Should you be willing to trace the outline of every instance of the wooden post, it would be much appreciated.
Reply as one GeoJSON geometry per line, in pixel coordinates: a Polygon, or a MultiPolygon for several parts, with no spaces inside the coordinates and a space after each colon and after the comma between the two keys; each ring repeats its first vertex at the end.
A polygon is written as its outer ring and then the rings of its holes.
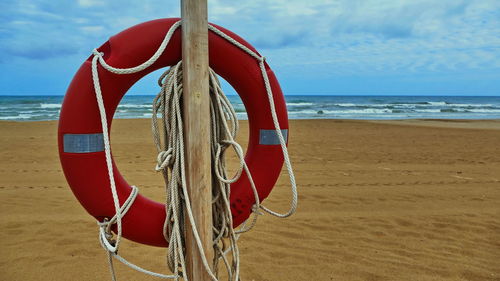
{"type": "MultiPolygon", "coordinates": [[[[208,69],[208,33],[207,10],[207,0],[181,0],[182,36],[183,95],[186,177],[194,219],[210,266],[213,258],[212,235],[212,210],[211,201],[212,193],[211,170],[210,123],[208,69]]],[[[187,274],[190,281],[205,281],[212,280],[204,268],[188,217],[185,221],[186,237],[186,252],[187,274]]]]}

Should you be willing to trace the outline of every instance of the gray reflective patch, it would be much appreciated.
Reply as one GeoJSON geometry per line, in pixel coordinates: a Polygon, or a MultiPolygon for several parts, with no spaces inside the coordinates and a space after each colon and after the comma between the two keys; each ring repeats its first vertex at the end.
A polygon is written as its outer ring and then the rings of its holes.
{"type": "MultiPolygon", "coordinates": [[[[259,144],[264,145],[279,145],[280,141],[277,133],[276,130],[267,130],[261,129],[260,132],[259,144]]],[[[288,133],[288,129],[282,129],[281,132],[285,140],[285,142],[287,141],[288,133]]]]}
{"type": "Polygon", "coordinates": [[[64,134],[63,139],[63,144],[64,152],[69,153],[86,153],[104,151],[104,146],[103,135],[101,132],[96,134],[64,134]]]}

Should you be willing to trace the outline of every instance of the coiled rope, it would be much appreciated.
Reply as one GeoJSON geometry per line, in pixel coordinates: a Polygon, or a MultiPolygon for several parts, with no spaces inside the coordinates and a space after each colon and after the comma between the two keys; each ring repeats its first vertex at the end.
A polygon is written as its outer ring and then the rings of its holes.
{"type": "Polygon", "coordinates": [[[98,63],[106,70],[116,74],[129,74],[141,71],[152,65],[162,54],[176,29],[180,26],[181,21],[177,21],[168,31],[158,49],[146,62],[131,68],[115,68],[106,63],[101,53],[94,49],[92,63],[92,76],[101,119],[107,167],[115,210],[115,215],[109,221],[99,222],[101,246],[107,251],[112,279],[116,281],[112,259],[113,257],[133,269],[156,277],[188,280],[184,273],[186,269],[184,258],[184,216],[188,217],[205,269],[214,281],[218,280],[218,262],[222,260],[228,273],[228,280],[239,281],[239,251],[236,243],[240,235],[253,227],[261,210],[278,217],[285,218],[296,212],[298,198],[296,183],[284,138],[279,125],[271,89],[265,66],[265,58],[256,53],[213,26],[209,25],[210,30],[241,49],[257,60],[264,80],[276,133],[279,139],[291,185],[292,195],[290,209],[284,213],[275,212],[260,204],[258,194],[250,172],[245,162],[242,147],[234,140],[239,128],[236,114],[231,104],[222,91],[220,84],[215,73],[210,68],[209,77],[210,89],[211,147],[214,171],[213,200],[214,219],[213,224],[213,244],[215,252],[212,272],[201,244],[201,240],[195,224],[187,191],[185,176],[182,115],[180,103],[182,96],[182,75],[181,62],[167,70],[159,79],[160,92],[153,102],[152,130],[156,147],[158,151],[156,170],[162,172],[166,183],[166,219],[164,225],[164,235],[169,244],[167,256],[167,265],[174,275],[167,275],[149,271],[129,262],[117,254],[122,234],[122,219],[132,204],[138,192],[135,186],[124,204],[120,206],[115,185],[106,116],[99,80],[98,63]],[[252,208],[253,218],[248,226],[245,222],[238,231],[233,228],[231,211],[229,202],[230,184],[238,180],[244,170],[249,178],[256,202],[252,208]],[[224,156],[226,149],[232,146],[240,162],[240,166],[233,178],[228,178],[225,167],[224,156]],[[117,223],[117,231],[115,240],[110,226],[117,223]],[[162,114],[161,131],[158,120],[158,114],[162,114]],[[231,261],[227,256],[231,251],[231,261]]]}

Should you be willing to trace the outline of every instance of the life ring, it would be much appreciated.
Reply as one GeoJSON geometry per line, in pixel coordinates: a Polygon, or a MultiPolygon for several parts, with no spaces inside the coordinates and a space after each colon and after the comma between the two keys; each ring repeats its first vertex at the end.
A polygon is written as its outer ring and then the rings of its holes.
{"type": "MultiPolygon", "coordinates": [[[[86,210],[99,221],[112,217],[115,211],[111,194],[102,138],[101,121],[92,83],[91,56],[82,65],[74,77],[68,89],[61,108],[58,133],[59,154],[65,176],[74,194],[86,210]]],[[[254,180],[261,202],[268,196],[277,180],[283,164],[283,154],[274,126],[264,81],[257,60],[220,36],[209,31],[209,57],[210,67],[233,86],[241,98],[248,114],[249,130],[249,141],[245,159],[254,180]]],[[[115,67],[124,68],[136,66],[149,58],[157,49],[170,27],[180,19],[173,18],[155,20],[139,24],[123,31],[112,37],[97,50],[104,54],[107,63],[115,67]]],[[[164,203],[158,203],[139,194],[122,221],[123,237],[144,244],[156,246],[169,246],[163,235],[163,226],[165,218],[165,210],[164,203]]],[[[121,99],[130,87],[140,79],[149,73],[160,68],[174,65],[181,60],[181,33],[178,28],[173,35],[165,51],[155,63],[142,71],[133,74],[119,75],[107,71],[99,65],[99,75],[107,119],[111,120],[121,99]]],[[[255,199],[247,176],[243,173],[242,177],[231,185],[230,200],[234,227],[238,226],[249,217],[255,199]]],[[[284,136],[288,136],[288,120],[285,100],[277,80],[270,67],[266,64],[266,69],[273,95],[278,120],[284,136]]],[[[113,166],[120,205],[124,203],[132,189],[119,172],[113,160],[113,166]]],[[[254,48],[240,37],[222,27],[214,26],[256,53],[254,48]]],[[[109,120],[108,129],[112,125],[109,120]]]]}

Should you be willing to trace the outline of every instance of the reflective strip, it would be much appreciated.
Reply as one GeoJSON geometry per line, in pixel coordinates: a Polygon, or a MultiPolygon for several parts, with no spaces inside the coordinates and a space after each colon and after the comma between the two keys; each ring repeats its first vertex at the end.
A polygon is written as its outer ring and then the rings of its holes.
{"type": "Polygon", "coordinates": [[[103,134],[98,132],[97,134],[64,134],[63,139],[63,146],[64,152],[69,153],[86,153],[104,151],[104,147],[103,134]]]}
{"type": "MultiPolygon", "coordinates": [[[[276,130],[267,130],[261,129],[260,132],[259,144],[262,145],[279,145],[280,141],[277,133],[276,130]]],[[[285,140],[285,142],[287,141],[288,133],[288,129],[282,129],[281,132],[285,140]]]]}

